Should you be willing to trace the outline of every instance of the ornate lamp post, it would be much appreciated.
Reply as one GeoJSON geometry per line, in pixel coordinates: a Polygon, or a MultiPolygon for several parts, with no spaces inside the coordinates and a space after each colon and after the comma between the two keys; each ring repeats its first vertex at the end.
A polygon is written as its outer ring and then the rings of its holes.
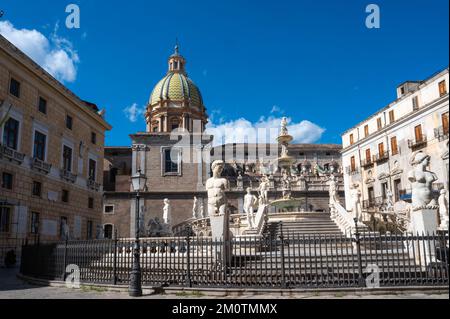
{"type": "Polygon", "coordinates": [[[357,252],[358,264],[358,275],[359,273],[358,283],[360,287],[364,287],[365,285],[365,281],[363,276],[362,261],[361,248],[360,235],[358,227],[358,219],[359,221],[358,215],[358,213],[354,219],[355,227],[355,235],[357,252]]]}
{"type": "Polygon", "coordinates": [[[140,243],[139,232],[140,226],[139,222],[140,208],[140,192],[144,190],[146,183],[147,178],[139,169],[137,173],[131,177],[133,190],[136,194],[135,224],[135,235],[134,252],[134,256],[132,268],[130,275],[129,295],[133,297],[138,297],[142,296],[141,270],[140,263],[140,243]]]}

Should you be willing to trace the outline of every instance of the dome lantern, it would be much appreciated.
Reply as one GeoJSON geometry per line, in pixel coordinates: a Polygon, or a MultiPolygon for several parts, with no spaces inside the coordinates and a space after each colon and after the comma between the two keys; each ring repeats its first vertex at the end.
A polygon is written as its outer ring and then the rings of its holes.
{"type": "Polygon", "coordinates": [[[190,132],[199,131],[203,132],[208,121],[208,119],[200,90],[188,76],[185,70],[186,59],[179,53],[179,47],[177,43],[174,53],[168,59],[168,70],[167,75],[156,84],[150,96],[145,116],[147,125],[147,132],[154,133],[161,133],[170,132],[179,128],[190,132]]]}
{"type": "Polygon", "coordinates": [[[176,72],[185,74],[185,65],[186,61],[185,61],[184,57],[179,54],[179,46],[180,45],[176,44],[174,54],[173,54],[169,57],[168,64],[169,68],[168,72],[176,72]]]}

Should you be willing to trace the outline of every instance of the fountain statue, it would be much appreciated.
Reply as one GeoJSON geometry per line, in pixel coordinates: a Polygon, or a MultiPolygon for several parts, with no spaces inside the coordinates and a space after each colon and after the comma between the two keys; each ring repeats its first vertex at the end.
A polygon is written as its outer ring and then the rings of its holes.
{"type": "Polygon", "coordinates": [[[432,195],[432,183],[437,180],[436,174],[427,170],[430,160],[430,156],[421,151],[417,151],[411,156],[410,163],[414,168],[408,173],[408,179],[411,183],[412,191],[412,202],[413,210],[428,209],[437,209],[436,201],[434,199],[432,195]]]}
{"type": "Polygon", "coordinates": [[[277,137],[277,141],[281,146],[281,157],[277,158],[278,165],[281,169],[282,175],[282,198],[271,202],[270,205],[282,210],[292,211],[298,208],[301,204],[301,200],[293,198],[291,194],[291,186],[293,178],[291,172],[291,168],[295,160],[293,157],[289,156],[288,147],[289,143],[292,142],[293,138],[288,132],[287,124],[288,122],[286,117],[283,117],[281,123],[281,127],[279,136],[277,137]]]}
{"type": "Polygon", "coordinates": [[[255,227],[255,219],[254,208],[257,202],[257,200],[256,196],[251,193],[251,188],[247,188],[246,192],[247,192],[245,196],[244,197],[244,205],[243,207],[247,217],[248,225],[249,228],[252,229],[255,227]]]}

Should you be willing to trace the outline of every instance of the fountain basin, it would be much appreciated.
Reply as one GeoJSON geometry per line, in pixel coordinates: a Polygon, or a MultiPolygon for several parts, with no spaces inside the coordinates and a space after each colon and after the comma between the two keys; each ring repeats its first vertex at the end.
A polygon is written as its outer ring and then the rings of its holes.
{"type": "Polygon", "coordinates": [[[288,199],[281,199],[273,201],[269,204],[272,206],[282,210],[293,211],[298,209],[304,202],[303,200],[294,198],[290,198],[288,199]]]}
{"type": "Polygon", "coordinates": [[[291,142],[292,142],[293,138],[291,135],[281,135],[277,137],[277,139],[278,143],[283,144],[287,144],[291,142]]]}

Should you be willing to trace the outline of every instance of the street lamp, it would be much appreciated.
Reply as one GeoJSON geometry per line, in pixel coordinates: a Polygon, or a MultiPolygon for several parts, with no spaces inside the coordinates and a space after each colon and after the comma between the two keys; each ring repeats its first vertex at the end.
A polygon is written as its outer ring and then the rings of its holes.
{"type": "Polygon", "coordinates": [[[146,183],[147,178],[139,169],[137,173],[131,177],[133,190],[136,194],[135,222],[135,235],[134,252],[134,256],[132,268],[130,275],[129,295],[133,297],[138,297],[142,296],[141,272],[140,261],[140,246],[139,231],[140,227],[139,223],[140,203],[140,192],[144,190],[146,183]]]}

